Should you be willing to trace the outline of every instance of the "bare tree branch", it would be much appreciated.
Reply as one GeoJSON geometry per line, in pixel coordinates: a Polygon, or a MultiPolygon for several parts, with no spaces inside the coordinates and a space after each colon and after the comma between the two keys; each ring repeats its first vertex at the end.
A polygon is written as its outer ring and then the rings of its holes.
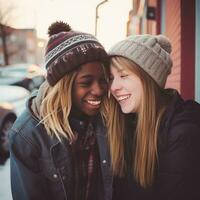
{"type": "Polygon", "coordinates": [[[9,4],[6,7],[5,2],[6,1],[0,0],[0,6],[1,4],[0,11],[0,38],[2,41],[2,46],[4,58],[4,64],[7,65],[9,64],[9,58],[7,48],[7,33],[6,29],[11,23],[12,16],[13,12],[16,7],[17,6],[9,4]]]}

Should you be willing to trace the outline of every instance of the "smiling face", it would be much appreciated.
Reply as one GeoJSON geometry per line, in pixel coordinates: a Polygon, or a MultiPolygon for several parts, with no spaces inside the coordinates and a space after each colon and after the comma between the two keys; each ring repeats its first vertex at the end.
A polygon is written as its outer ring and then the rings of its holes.
{"type": "Polygon", "coordinates": [[[110,80],[111,78],[110,87],[111,93],[118,102],[120,106],[123,113],[137,113],[141,104],[142,99],[143,91],[142,83],[140,79],[136,74],[131,71],[127,69],[118,69],[112,65],[111,66],[111,75],[110,80]]]}
{"type": "Polygon", "coordinates": [[[95,115],[99,112],[102,101],[104,96],[107,92],[108,86],[106,80],[104,71],[103,66],[100,62],[91,62],[81,66],[74,81],[72,89],[72,111],[77,114],[81,117],[82,116],[91,116],[95,115]]]}

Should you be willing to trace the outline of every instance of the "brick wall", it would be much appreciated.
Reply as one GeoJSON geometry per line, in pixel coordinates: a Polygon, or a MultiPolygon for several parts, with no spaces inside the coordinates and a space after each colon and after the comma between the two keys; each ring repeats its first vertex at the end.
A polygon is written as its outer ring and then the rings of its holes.
{"type": "Polygon", "coordinates": [[[166,0],[166,35],[171,39],[173,49],[172,53],[173,65],[172,72],[167,81],[166,87],[171,87],[177,89],[181,94],[184,99],[193,99],[194,97],[195,86],[194,85],[195,63],[195,0],[188,1],[186,0],[166,0]]]}
{"type": "Polygon", "coordinates": [[[171,74],[168,79],[167,81],[166,88],[169,87],[177,89],[180,93],[181,87],[180,88],[181,78],[181,15],[180,4],[180,0],[167,0],[166,3],[166,25],[165,23],[166,29],[166,36],[168,36],[172,43],[172,53],[173,65],[171,74]]]}

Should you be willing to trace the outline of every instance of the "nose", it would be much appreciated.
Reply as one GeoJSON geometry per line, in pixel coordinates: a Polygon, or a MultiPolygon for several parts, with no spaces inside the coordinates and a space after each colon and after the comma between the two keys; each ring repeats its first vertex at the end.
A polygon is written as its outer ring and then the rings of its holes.
{"type": "Polygon", "coordinates": [[[115,79],[114,78],[110,84],[110,90],[112,94],[113,92],[113,94],[117,91],[121,89],[120,80],[115,79]]]}
{"type": "Polygon", "coordinates": [[[107,87],[104,86],[97,82],[93,84],[91,92],[92,95],[100,97],[101,96],[105,94],[107,87]]]}

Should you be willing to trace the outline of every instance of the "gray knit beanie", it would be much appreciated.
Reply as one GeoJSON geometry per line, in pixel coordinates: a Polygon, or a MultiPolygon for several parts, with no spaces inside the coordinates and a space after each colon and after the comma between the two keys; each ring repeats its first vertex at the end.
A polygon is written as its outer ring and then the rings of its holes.
{"type": "Polygon", "coordinates": [[[172,61],[171,56],[170,58],[171,48],[172,50],[171,44],[169,40],[166,36],[162,35],[152,35],[146,34],[144,35],[138,35],[130,36],[114,45],[108,52],[109,56],[121,56],[129,59],[135,63],[142,68],[145,72],[149,74],[161,88],[164,88],[167,78],[167,76],[171,73],[172,61]]]}

